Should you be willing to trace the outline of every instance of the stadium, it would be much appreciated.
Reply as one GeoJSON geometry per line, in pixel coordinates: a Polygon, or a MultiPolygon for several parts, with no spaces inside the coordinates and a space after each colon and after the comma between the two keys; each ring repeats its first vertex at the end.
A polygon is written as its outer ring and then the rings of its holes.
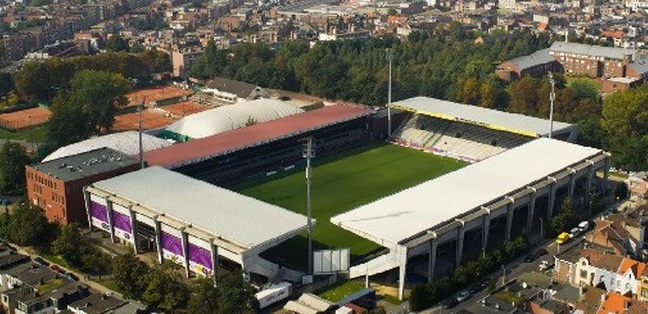
{"type": "Polygon", "coordinates": [[[498,246],[526,230],[532,235],[540,231],[541,218],[549,219],[567,196],[577,205],[587,203],[595,189],[606,187],[609,153],[568,143],[576,138],[576,127],[565,123],[553,122],[553,139],[547,139],[550,123],[546,120],[423,97],[417,97],[393,103],[395,130],[385,143],[387,118],[384,110],[375,111],[365,107],[338,104],[294,114],[145,152],[144,158],[150,168],[93,184],[85,190],[89,222],[117,238],[128,239],[137,252],[156,251],[160,259],[172,258],[196,274],[196,264],[214,274],[222,262],[234,264],[269,281],[286,280],[297,281],[304,274],[306,207],[303,148],[304,139],[313,137],[316,152],[313,182],[313,210],[317,223],[312,232],[315,248],[351,248],[350,278],[398,269],[399,297],[403,297],[407,272],[423,273],[428,280],[489,248],[498,246]],[[595,177],[599,169],[605,174],[603,180],[595,177]],[[204,254],[195,253],[195,246],[202,248],[204,254]]]}

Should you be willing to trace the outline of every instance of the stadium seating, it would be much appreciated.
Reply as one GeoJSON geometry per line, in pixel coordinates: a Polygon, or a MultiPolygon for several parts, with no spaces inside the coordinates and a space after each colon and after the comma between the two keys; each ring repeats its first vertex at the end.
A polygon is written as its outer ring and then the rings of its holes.
{"type": "Polygon", "coordinates": [[[476,162],[498,154],[508,149],[518,146],[531,140],[532,138],[470,124],[454,121],[440,119],[418,114],[414,114],[411,118],[403,122],[401,126],[394,132],[391,141],[398,144],[471,162],[476,162]]]}

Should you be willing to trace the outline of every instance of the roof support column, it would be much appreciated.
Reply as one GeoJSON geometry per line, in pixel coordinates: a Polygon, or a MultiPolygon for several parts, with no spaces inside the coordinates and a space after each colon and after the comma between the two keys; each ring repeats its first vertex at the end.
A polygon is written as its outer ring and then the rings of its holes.
{"type": "Polygon", "coordinates": [[[162,242],[162,238],[161,223],[157,220],[157,216],[153,217],[155,224],[155,229],[156,245],[158,256],[158,261],[161,265],[163,261],[162,242]]]}
{"type": "Polygon", "coordinates": [[[485,257],[485,253],[488,245],[488,239],[490,228],[491,213],[490,209],[486,207],[482,207],[482,211],[483,210],[487,212],[487,214],[483,216],[482,231],[482,253],[485,257]]]}
{"type": "Polygon", "coordinates": [[[107,206],[107,216],[110,233],[111,242],[115,244],[115,239],[113,221],[113,205],[112,201],[107,198],[106,200],[107,206]]]}
{"type": "Polygon", "coordinates": [[[604,165],[604,173],[603,182],[606,192],[609,187],[609,175],[610,161],[610,157],[609,155],[605,158],[604,165]]]}
{"type": "Polygon", "coordinates": [[[90,198],[90,194],[88,191],[84,190],[83,192],[85,208],[86,208],[87,219],[88,227],[91,232],[93,231],[92,221],[91,208],[90,198]]]}
{"type": "Polygon", "coordinates": [[[427,280],[429,284],[433,279],[434,277],[435,266],[436,262],[436,255],[437,251],[438,241],[435,236],[435,238],[432,238],[429,242],[429,248],[428,269],[428,273],[427,280]]]}
{"type": "Polygon", "coordinates": [[[132,206],[129,206],[130,222],[131,222],[132,230],[132,236],[134,252],[137,255],[139,250],[138,245],[138,232],[136,216],[137,214],[136,212],[132,210],[132,206]]]}
{"type": "Polygon", "coordinates": [[[505,242],[506,242],[510,241],[511,237],[513,218],[515,200],[514,198],[509,196],[510,197],[506,197],[510,200],[510,202],[507,206],[507,222],[505,236],[505,242]]]}
{"type": "Polygon", "coordinates": [[[218,250],[219,248],[213,242],[213,238],[210,242],[212,258],[212,273],[215,281],[216,281],[218,273],[218,267],[219,263],[218,250]]]}
{"type": "Polygon", "coordinates": [[[399,278],[398,297],[401,302],[404,298],[404,292],[406,276],[407,258],[407,247],[398,247],[399,251],[398,253],[399,263],[399,278]]]}
{"type": "Polygon", "coordinates": [[[549,176],[548,179],[552,181],[549,191],[548,199],[547,222],[551,221],[552,216],[553,218],[553,213],[555,205],[555,200],[558,181],[555,177],[549,176]]]}
{"type": "Polygon", "coordinates": [[[457,228],[456,254],[456,261],[455,266],[457,267],[461,264],[462,260],[462,256],[464,243],[465,227],[465,222],[462,220],[456,220],[462,224],[457,228]]]}
{"type": "Polygon", "coordinates": [[[181,235],[181,241],[183,254],[184,258],[183,265],[185,268],[187,278],[191,277],[190,276],[189,259],[189,248],[188,235],[184,227],[180,229],[181,235]]]}
{"type": "Polygon", "coordinates": [[[527,227],[526,227],[528,235],[531,236],[532,232],[533,222],[534,213],[537,194],[537,190],[532,187],[528,187],[533,191],[531,195],[528,206],[528,208],[527,227]]]}
{"type": "Polygon", "coordinates": [[[570,172],[570,179],[568,196],[570,200],[572,203],[572,205],[574,200],[573,200],[575,188],[576,176],[576,170],[572,168],[568,168],[568,169],[570,172]]]}

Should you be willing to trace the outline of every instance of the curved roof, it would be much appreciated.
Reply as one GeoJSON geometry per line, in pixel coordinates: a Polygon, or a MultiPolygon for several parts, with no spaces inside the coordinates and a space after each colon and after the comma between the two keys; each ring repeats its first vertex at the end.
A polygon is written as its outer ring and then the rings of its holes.
{"type": "Polygon", "coordinates": [[[269,99],[259,99],[220,107],[187,116],[175,122],[167,127],[166,130],[195,139],[202,138],[227,131],[244,127],[248,121],[253,120],[257,123],[265,122],[292,115],[302,113],[303,110],[294,106],[289,103],[277,100],[269,99]]]}
{"type": "MultiPolygon", "coordinates": [[[[107,147],[115,150],[127,155],[137,155],[139,152],[139,139],[137,131],[127,131],[125,132],[114,133],[92,138],[62,147],[58,149],[43,159],[44,162],[72,155],[83,153],[100,148],[107,147]]],[[[148,151],[170,146],[171,143],[163,139],[158,138],[143,132],[142,137],[143,151],[148,151]]]]}

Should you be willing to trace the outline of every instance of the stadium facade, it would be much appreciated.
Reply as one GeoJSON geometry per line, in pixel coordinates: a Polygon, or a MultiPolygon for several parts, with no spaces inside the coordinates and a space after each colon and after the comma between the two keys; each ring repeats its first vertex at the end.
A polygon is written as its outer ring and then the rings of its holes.
{"type": "Polygon", "coordinates": [[[427,255],[426,271],[427,279],[433,280],[435,273],[443,272],[443,264],[452,269],[464,260],[475,257],[493,247],[500,245],[527,230],[531,234],[539,232],[543,221],[548,222],[566,197],[578,204],[587,204],[591,199],[596,186],[606,185],[609,165],[609,154],[603,151],[552,139],[540,138],[485,160],[331,218],[332,223],[388,248],[390,252],[350,269],[351,278],[375,274],[399,267],[399,298],[403,298],[405,278],[409,260],[415,257],[427,255]],[[604,177],[600,183],[595,174],[600,170],[604,172],[604,177]]]}
{"type": "Polygon", "coordinates": [[[260,257],[260,253],[306,230],[306,217],[279,207],[200,181],[161,167],[150,167],[95,183],[85,189],[85,199],[89,226],[109,233],[113,242],[118,240],[132,245],[136,253],[145,252],[156,252],[160,263],[164,260],[171,260],[183,266],[189,276],[191,272],[209,277],[216,274],[221,263],[236,263],[245,271],[263,275],[271,279],[279,277],[298,282],[303,274],[282,267],[260,257]]]}

